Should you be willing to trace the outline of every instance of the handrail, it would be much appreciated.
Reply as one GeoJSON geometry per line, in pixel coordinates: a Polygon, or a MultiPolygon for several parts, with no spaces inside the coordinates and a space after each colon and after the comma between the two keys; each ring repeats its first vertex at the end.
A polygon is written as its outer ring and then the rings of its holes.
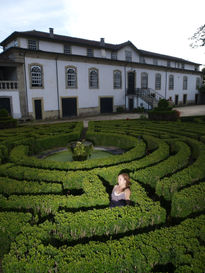
{"type": "Polygon", "coordinates": [[[18,81],[0,81],[0,90],[5,90],[18,89],[18,81]]]}
{"type": "Polygon", "coordinates": [[[127,89],[126,95],[133,95],[141,98],[142,99],[151,106],[153,107],[155,103],[157,105],[159,100],[164,98],[164,96],[158,93],[158,92],[151,88],[143,89],[145,88],[136,88],[131,90],[127,89]]]}

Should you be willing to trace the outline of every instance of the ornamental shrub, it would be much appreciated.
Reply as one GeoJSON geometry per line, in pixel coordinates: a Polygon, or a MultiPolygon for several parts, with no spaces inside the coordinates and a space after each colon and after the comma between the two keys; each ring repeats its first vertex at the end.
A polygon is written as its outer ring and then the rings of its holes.
{"type": "Polygon", "coordinates": [[[11,128],[17,127],[17,120],[12,118],[13,117],[9,116],[8,111],[5,109],[1,109],[0,112],[0,129],[11,128]]]}
{"type": "Polygon", "coordinates": [[[152,110],[148,112],[148,116],[150,120],[159,120],[170,121],[174,121],[178,120],[179,116],[180,116],[180,112],[175,110],[172,110],[172,106],[169,103],[169,101],[165,99],[161,99],[158,104],[158,107],[157,107],[152,110]]]}

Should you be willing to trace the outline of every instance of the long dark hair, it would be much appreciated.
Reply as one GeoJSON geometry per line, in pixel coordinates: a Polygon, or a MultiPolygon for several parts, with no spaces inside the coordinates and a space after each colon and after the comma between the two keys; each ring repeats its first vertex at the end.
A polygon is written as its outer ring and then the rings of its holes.
{"type": "Polygon", "coordinates": [[[124,190],[128,188],[130,189],[131,184],[129,175],[126,173],[121,173],[117,176],[122,175],[126,182],[126,186],[124,190]]]}

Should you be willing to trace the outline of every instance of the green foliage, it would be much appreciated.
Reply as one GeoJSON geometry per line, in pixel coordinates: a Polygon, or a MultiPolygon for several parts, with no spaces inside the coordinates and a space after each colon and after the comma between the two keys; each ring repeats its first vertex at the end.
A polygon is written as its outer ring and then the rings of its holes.
{"type": "Polygon", "coordinates": [[[3,108],[4,109],[0,109],[0,119],[8,118],[9,115],[7,110],[3,108]]]}
{"type": "Polygon", "coordinates": [[[203,182],[202,182],[198,185],[194,185],[188,188],[183,189],[173,195],[172,202],[171,215],[174,217],[186,217],[191,214],[196,212],[203,211],[205,208],[205,204],[204,200],[205,194],[205,183],[203,182]]]}
{"type": "Polygon", "coordinates": [[[169,104],[169,101],[165,99],[161,99],[160,101],[159,99],[158,105],[156,109],[160,111],[164,111],[171,110],[171,108],[169,104]]]}
{"type": "Polygon", "coordinates": [[[78,161],[83,161],[87,159],[90,155],[93,149],[93,148],[92,144],[87,145],[83,142],[77,141],[75,145],[72,150],[73,156],[73,160],[78,161]]]}
{"type": "Polygon", "coordinates": [[[192,272],[203,273],[205,266],[205,228],[204,204],[205,152],[204,140],[205,132],[203,117],[196,123],[193,118],[186,122],[176,122],[140,120],[121,120],[90,122],[86,138],[90,138],[96,145],[111,146],[117,146],[126,150],[123,154],[103,159],[98,159],[81,162],[70,162],[64,163],[41,160],[31,155],[40,152],[45,152],[56,147],[67,146],[69,142],[79,139],[82,129],[82,123],[76,123],[72,122],[52,125],[40,125],[0,130],[0,156],[1,160],[0,171],[0,210],[7,215],[4,220],[0,217],[1,255],[5,254],[3,258],[3,273],[20,272],[130,272],[152,272],[159,271],[162,265],[164,272],[171,263],[175,272],[192,272]],[[131,206],[110,209],[108,193],[116,183],[117,175],[122,172],[128,172],[131,178],[131,206]],[[23,220],[20,215],[26,216],[29,211],[30,218],[23,220]],[[183,222],[181,218],[189,218],[183,222]]]}

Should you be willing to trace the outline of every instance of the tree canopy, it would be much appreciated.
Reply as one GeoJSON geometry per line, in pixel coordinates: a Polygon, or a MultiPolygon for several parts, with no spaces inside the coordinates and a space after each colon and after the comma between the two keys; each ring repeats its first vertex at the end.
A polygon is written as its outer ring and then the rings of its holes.
{"type": "Polygon", "coordinates": [[[197,47],[201,47],[205,46],[205,24],[201,26],[200,26],[190,39],[193,41],[190,46],[194,48],[197,47]]]}

